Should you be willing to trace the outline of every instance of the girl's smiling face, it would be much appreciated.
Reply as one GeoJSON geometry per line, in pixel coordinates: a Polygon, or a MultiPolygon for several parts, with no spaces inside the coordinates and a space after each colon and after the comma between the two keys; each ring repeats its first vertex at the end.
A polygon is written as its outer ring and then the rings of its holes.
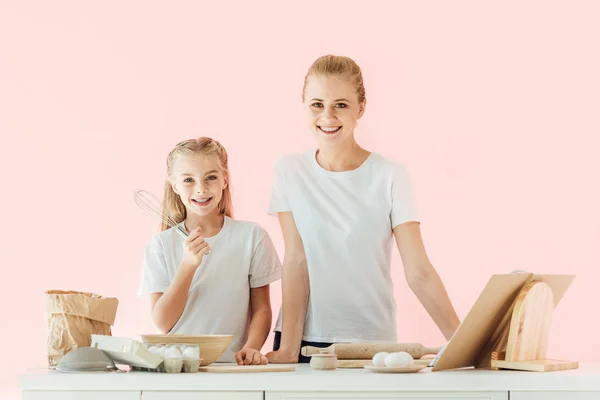
{"type": "Polygon", "coordinates": [[[192,213],[201,217],[211,215],[214,213],[219,214],[219,204],[223,195],[223,190],[228,186],[227,177],[223,172],[219,164],[217,156],[195,155],[181,155],[177,157],[172,170],[171,183],[173,190],[178,194],[186,208],[188,213],[192,213]]]}

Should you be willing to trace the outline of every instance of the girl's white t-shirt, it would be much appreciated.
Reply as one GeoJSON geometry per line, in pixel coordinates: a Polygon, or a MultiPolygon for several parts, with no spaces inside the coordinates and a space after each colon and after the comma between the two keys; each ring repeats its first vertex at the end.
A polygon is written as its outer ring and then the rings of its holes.
{"type": "MultiPolygon", "coordinates": [[[[351,171],[335,172],[325,170],[316,161],[316,151],[311,151],[284,156],[278,160],[275,166],[273,185],[268,214],[291,211],[303,243],[308,265],[310,292],[303,336],[303,340],[329,343],[355,341],[397,341],[396,306],[390,272],[392,246],[394,242],[392,228],[409,221],[418,221],[408,173],[402,165],[391,161],[376,153],[371,153],[361,166],[351,171]]],[[[281,331],[282,315],[280,310],[275,330],[281,331]]]]}
{"type": "MultiPolygon", "coordinates": [[[[212,237],[205,238],[211,249],[195,272],[189,291],[184,311],[169,334],[229,334],[234,335],[233,343],[217,362],[235,362],[234,354],[241,349],[247,340],[251,314],[250,289],[267,285],[281,278],[281,263],[275,248],[267,232],[260,226],[253,222],[232,219],[226,216],[221,231],[212,237]]],[[[183,246],[184,238],[177,233],[173,227],[153,236],[145,251],[144,263],[141,284],[137,295],[144,296],[154,292],[164,293],[174,278],[183,256],[183,246]]]]}

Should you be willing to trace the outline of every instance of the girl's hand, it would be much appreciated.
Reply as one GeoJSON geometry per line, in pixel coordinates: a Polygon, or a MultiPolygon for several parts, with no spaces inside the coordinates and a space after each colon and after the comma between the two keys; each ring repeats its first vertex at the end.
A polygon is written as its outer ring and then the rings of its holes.
{"type": "Polygon", "coordinates": [[[249,348],[245,348],[235,353],[235,358],[238,365],[268,365],[268,359],[258,351],[254,349],[249,348]]]}
{"type": "Polygon", "coordinates": [[[204,238],[201,234],[201,229],[199,226],[197,229],[191,232],[189,236],[185,239],[184,244],[184,252],[183,257],[182,264],[193,268],[197,268],[201,263],[204,256],[210,249],[208,243],[205,242],[204,238]]]}

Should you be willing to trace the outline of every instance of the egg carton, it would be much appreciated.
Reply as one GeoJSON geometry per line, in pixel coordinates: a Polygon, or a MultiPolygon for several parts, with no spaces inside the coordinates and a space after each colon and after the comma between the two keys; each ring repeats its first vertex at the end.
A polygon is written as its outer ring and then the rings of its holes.
{"type": "Polygon", "coordinates": [[[184,372],[197,372],[200,364],[200,349],[198,344],[179,344],[175,343],[161,344],[146,344],[134,339],[116,337],[108,335],[97,335],[93,334],[91,337],[91,347],[95,347],[103,351],[117,364],[121,364],[130,366],[132,370],[175,373],[184,372]],[[164,356],[168,350],[167,357],[164,356]]]}
{"type": "Polygon", "coordinates": [[[187,372],[185,373],[197,372],[200,365],[200,347],[196,344],[180,344],[176,343],[160,344],[148,344],[144,343],[145,348],[150,353],[155,354],[161,357],[162,361],[156,368],[141,367],[137,366],[132,366],[132,370],[167,373],[176,373],[187,372]],[[187,349],[193,349],[191,351],[187,349]]]}

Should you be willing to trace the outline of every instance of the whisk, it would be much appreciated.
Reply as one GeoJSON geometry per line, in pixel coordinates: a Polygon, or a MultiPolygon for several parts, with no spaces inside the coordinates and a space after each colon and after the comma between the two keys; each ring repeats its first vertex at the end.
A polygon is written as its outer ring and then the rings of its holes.
{"type": "Polygon", "coordinates": [[[175,227],[175,229],[182,237],[187,238],[189,234],[173,217],[156,196],[145,190],[139,190],[134,193],[134,201],[139,207],[147,211],[171,228],[175,227]]]}

